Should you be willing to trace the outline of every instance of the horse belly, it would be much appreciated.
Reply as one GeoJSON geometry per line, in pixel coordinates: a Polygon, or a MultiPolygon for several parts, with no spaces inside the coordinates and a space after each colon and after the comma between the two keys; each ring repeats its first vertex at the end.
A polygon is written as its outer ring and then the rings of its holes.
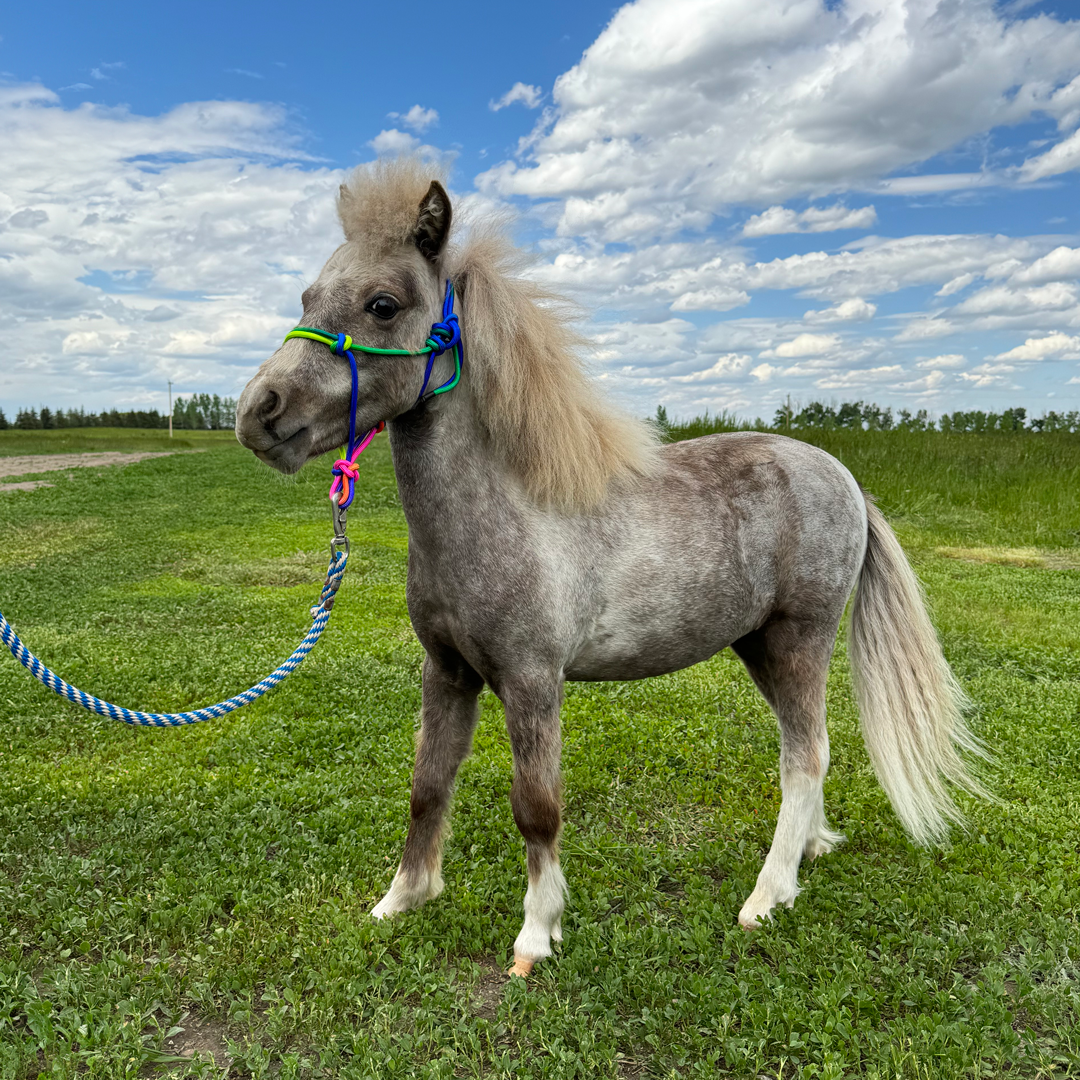
{"type": "Polygon", "coordinates": [[[576,681],[632,680],[670,673],[706,660],[758,626],[767,615],[764,605],[746,588],[715,590],[696,589],[690,594],[675,591],[650,604],[646,598],[634,598],[638,602],[608,607],[596,618],[589,634],[565,668],[565,678],[576,681]]]}

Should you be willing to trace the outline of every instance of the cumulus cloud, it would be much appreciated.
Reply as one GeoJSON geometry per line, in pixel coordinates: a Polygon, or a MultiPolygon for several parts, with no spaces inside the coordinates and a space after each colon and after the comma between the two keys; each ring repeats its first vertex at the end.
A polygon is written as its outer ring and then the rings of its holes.
{"type": "Polygon", "coordinates": [[[1078,301],[1077,286],[1059,282],[1052,282],[1045,285],[1028,288],[1015,288],[1010,285],[993,286],[978,291],[953,309],[956,314],[983,315],[1002,314],[1006,315],[1027,314],[1046,311],[1063,310],[1076,306],[1078,301]]]}
{"type": "Polygon", "coordinates": [[[867,369],[855,369],[832,373],[817,380],[815,384],[818,389],[827,390],[850,390],[870,386],[894,378],[903,372],[902,365],[885,365],[867,369]]]}
{"type": "Polygon", "coordinates": [[[894,338],[898,341],[916,341],[948,336],[956,331],[956,326],[947,319],[936,317],[919,317],[911,320],[905,326],[894,338]]]}
{"type": "Polygon", "coordinates": [[[780,344],[773,349],[763,351],[760,356],[767,357],[796,358],[814,356],[820,356],[835,351],[841,342],[838,334],[829,334],[801,333],[791,340],[780,344]]]}
{"type": "Polygon", "coordinates": [[[181,393],[199,391],[238,392],[253,365],[270,351],[296,318],[300,291],[338,241],[333,198],[341,173],[318,166],[299,148],[282,109],[240,102],[189,103],[155,118],[89,105],[67,111],[45,87],[24,85],[0,87],[0,313],[8,358],[0,368],[0,398],[13,405],[37,403],[48,386],[50,403],[96,406],[154,401],[155,387],[171,377],[181,393]]]}
{"type": "Polygon", "coordinates": [[[1014,360],[1019,361],[1034,361],[1063,358],[1070,359],[1080,358],[1080,336],[1070,336],[1058,331],[1045,336],[1028,338],[1023,344],[999,355],[995,358],[1000,361],[1014,360]]]}
{"type": "Polygon", "coordinates": [[[969,371],[959,373],[960,378],[976,388],[1005,387],[1012,385],[1012,379],[1008,376],[1016,370],[1012,365],[984,363],[973,368],[969,371]]]}
{"type": "Polygon", "coordinates": [[[381,130],[368,144],[379,156],[395,156],[414,153],[420,146],[420,140],[413,135],[395,128],[381,130]]]}
{"type": "Polygon", "coordinates": [[[965,356],[961,354],[946,354],[928,358],[921,358],[916,361],[916,367],[922,369],[948,369],[962,367],[967,362],[965,356]]]}
{"type": "Polygon", "coordinates": [[[829,308],[820,310],[810,310],[805,313],[804,318],[807,322],[839,322],[864,321],[872,319],[876,313],[877,306],[864,300],[860,297],[854,297],[829,308]]]}
{"type": "Polygon", "coordinates": [[[438,112],[432,108],[425,108],[416,103],[405,113],[392,112],[388,114],[390,119],[398,120],[407,127],[416,132],[421,133],[438,122],[439,116],[438,112]]]}
{"type": "Polygon", "coordinates": [[[540,87],[520,82],[516,82],[511,89],[500,98],[489,102],[489,108],[493,111],[498,111],[518,102],[530,110],[538,107],[542,98],[542,91],[540,87]]]}
{"type": "Polygon", "coordinates": [[[753,294],[765,290],[798,290],[798,294],[833,302],[823,321],[856,321],[872,306],[865,298],[919,286],[938,287],[966,272],[991,277],[1011,274],[1044,254],[1049,245],[1031,239],[980,235],[924,236],[916,235],[891,239],[874,238],[836,252],[816,251],[763,261],[749,261],[738,249],[725,249],[713,241],[655,243],[627,251],[578,246],[559,253],[538,272],[550,285],[612,305],[662,303],[679,311],[728,310],[746,304],[753,294]],[[860,303],[844,306],[849,299],[860,303]]]}
{"type": "Polygon", "coordinates": [[[947,377],[944,371],[936,369],[931,371],[926,375],[918,378],[893,384],[890,388],[906,393],[927,394],[938,390],[946,381],[947,377]]]}
{"type": "Polygon", "coordinates": [[[853,209],[839,203],[828,207],[811,207],[801,213],[781,206],[773,206],[760,214],[751,216],[743,226],[742,234],[746,237],[796,233],[814,233],[852,229],[862,229],[872,227],[877,221],[876,209],[871,205],[853,209]]]}
{"type": "MultiPolygon", "coordinates": [[[[580,202],[575,218],[601,239],[628,213],[643,212],[640,237],[670,233],[735,204],[770,206],[794,198],[885,186],[886,177],[1002,125],[1014,125],[1049,110],[1071,116],[1065,88],[1080,73],[1080,23],[1006,13],[988,0],[944,4],[933,0],[866,0],[832,5],[818,0],[638,0],[621,8],[578,64],[555,81],[552,109],[524,145],[524,159],[500,164],[477,182],[501,194],[580,202]]],[[[1068,135],[1026,166],[1019,180],[1033,180],[1076,165],[1080,136],[1068,135]]],[[[938,191],[970,186],[986,178],[979,174],[937,182],[938,191]]],[[[906,177],[910,191],[934,189],[933,177],[906,177]]],[[[899,180],[889,190],[904,191],[899,180]]]]}
{"type": "Polygon", "coordinates": [[[683,375],[672,376],[672,381],[691,383],[725,381],[729,380],[734,376],[740,375],[746,372],[751,362],[751,357],[746,354],[729,353],[718,358],[709,368],[683,375]]]}
{"type": "Polygon", "coordinates": [[[1021,269],[1017,270],[1012,276],[1012,280],[1018,284],[1041,284],[1051,282],[1072,280],[1080,278],[1080,248],[1072,248],[1065,246],[1060,246],[1021,269]]]}

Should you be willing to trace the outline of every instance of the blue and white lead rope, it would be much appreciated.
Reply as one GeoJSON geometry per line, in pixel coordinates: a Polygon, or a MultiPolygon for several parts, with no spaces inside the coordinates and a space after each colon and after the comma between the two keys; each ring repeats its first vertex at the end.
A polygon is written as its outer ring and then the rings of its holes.
{"type": "Polygon", "coordinates": [[[106,702],[71,685],[54,673],[29,651],[0,611],[0,638],[15,658],[42,684],[68,700],[96,713],[131,725],[163,727],[182,726],[221,717],[254,701],[279,684],[300,665],[318,641],[329,620],[334,598],[340,586],[347,564],[347,551],[338,549],[334,553],[319,600],[310,610],[314,620],[307,634],[295,650],[276,670],[249,689],[223,702],[190,711],[178,713],[149,713],[131,710],[106,702]]]}

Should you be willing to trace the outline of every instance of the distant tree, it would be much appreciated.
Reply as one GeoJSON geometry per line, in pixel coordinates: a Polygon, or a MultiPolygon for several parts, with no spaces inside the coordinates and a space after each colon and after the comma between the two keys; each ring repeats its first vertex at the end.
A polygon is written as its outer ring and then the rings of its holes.
{"type": "Polygon", "coordinates": [[[1025,426],[1026,410],[1023,406],[1011,409],[1005,410],[1001,418],[1001,429],[1012,432],[1024,430],[1025,426]]]}
{"type": "Polygon", "coordinates": [[[40,429],[41,425],[39,417],[36,410],[32,409],[20,409],[17,414],[15,423],[15,427],[20,429],[29,430],[40,429]]]}
{"type": "Polygon", "coordinates": [[[2,408],[0,408],[0,430],[6,430],[10,426],[7,418],[2,408]]]}
{"type": "Polygon", "coordinates": [[[52,412],[48,407],[43,405],[40,410],[39,416],[41,429],[53,429],[55,425],[54,422],[54,416],[52,412]]]}
{"type": "Polygon", "coordinates": [[[789,401],[779,408],[775,412],[772,426],[779,430],[790,430],[794,416],[793,410],[789,401]]]}

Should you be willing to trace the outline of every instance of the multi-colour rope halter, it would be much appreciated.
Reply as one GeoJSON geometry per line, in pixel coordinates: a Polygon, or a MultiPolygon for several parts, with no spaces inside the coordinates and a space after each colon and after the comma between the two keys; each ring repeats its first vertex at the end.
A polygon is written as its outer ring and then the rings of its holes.
{"type": "Polygon", "coordinates": [[[356,344],[348,334],[335,334],[309,327],[298,327],[288,333],[284,339],[305,338],[327,345],[337,355],[344,355],[349,360],[351,375],[351,400],[348,444],[345,456],[335,462],[332,471],[335,478],[330,490],[330,499],[340,492],[341,496],[335,505],[341,513],[348,509],[354,497],[354,483],[358,473],[357,459],[373,438],[384,426],[382,421],[357,441],[355,429],[355,416],[358,403],[358,371],[354,351],[377,355],[400,356],[428,356],[424,379],[417,401],[452,390],[460,379],[464,354],[458,317],[454,310],[454,285],[447,280],[441,321],[433,324],[424,348],[412,353],[408,350],[369,347],[356,344]],[[455,362],[455,373],[440,386],[428,392],[427,390],[436,356],[452,350],[455,362]]]}
{"type": "Polygon", "coordinates": [[[311,608],[313,623],[301,643],[277,669],[249,689],[222,702],[182,713],[149,713],[131,710],[106,702],[67,683],[32,654],[0,611],[0,639],[10,652],[39,682],[68,700],[98,714],[135,726],[171,727],[191,724],[224,716],[260,698],[296,670],[316,644],[324,630],[347,567],[349,545],[345,534],[347,509],[353,500],[358,472],[357,459],[384,425],[381,421],[358,441],[355,432],[355,416],[358,403],[358,376],[354,350],[377,355],[429,356],[423,383],[417,402],[452,389],[460,379],[464,355],[457,315],[453,312],[454,294],[452,283],[447,282],[442,321],[434,324],[424,348],[415,353],[404,350],[375,348],[356,345],[347,334],[332,334],[301,326],[290,332],[285,338],[307,338],[329,345],[335,353],[349,358],[352,382],[349,421],[349,443],[345,456],[333,465],[334,480],[330,490],[335,535],[331,543],[331,560],[319,599],[311,608]],[[426,391],[436,355],[453,349],[456,370],[451,378],[430,392],[426,391]]]}

